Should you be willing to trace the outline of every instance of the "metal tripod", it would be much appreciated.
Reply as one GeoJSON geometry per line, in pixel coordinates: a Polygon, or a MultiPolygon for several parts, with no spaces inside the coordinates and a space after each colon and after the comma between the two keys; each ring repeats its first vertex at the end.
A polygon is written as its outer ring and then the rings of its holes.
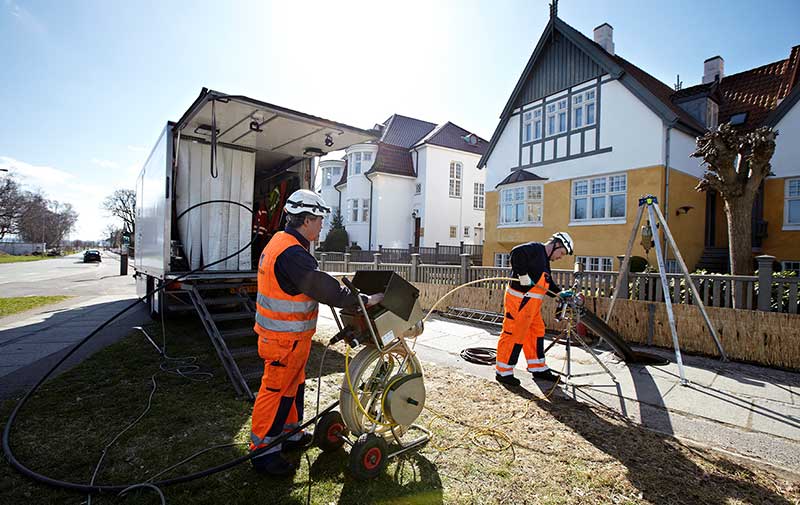
{"type": "Polygon", "coordinates": [[[545,349],[545,354],[557,343],[564,338],[565,342],[567,360],[566,367],[566,374],[555,372],[560,375],[564,375],[568,384],[572,378],[601,374],[601,371],[572,374],[571,365],[571,350],[573,337],[581,347],[583,347],[611,378],[616,383],[616,377],[602,361],[597,354],[575,330],[580,323],[585,298],[580,292],[580,275],[583,266],[576,262],[574,281],[571,289],[576,295],[563,301],[561,306],[557,309],[556,320],[567,320],[567,328],[555,338],[551,344],[545,349]]]}
{"type": "MultiPolygon", "coordinates": [[[[693,301],[699,309],[721,355],[722,361],[727,361],[727,356],[718,337],[716,330],[710,320],[701,297],[690,275],[665,219],[659,207],[657,198],[651,194],[639,199],[638,211],[613,293],[605,320],[608,323],[623,280],[627,278],[625,274],[628,270],[633,244],[638,233],[645,207],[647,209],[650,228],[654,223],[659,224],[668,242],[671,247],[684,276],[686,283],[691,289],[693,301]]],[[[676,360],[679,370],[681,385],[687,385],[679,344],[675,320],[667,277],[664,256],[659,238],[654,231],[654,246],[656,253],[661,284],[672,337],[676,360]]]]}

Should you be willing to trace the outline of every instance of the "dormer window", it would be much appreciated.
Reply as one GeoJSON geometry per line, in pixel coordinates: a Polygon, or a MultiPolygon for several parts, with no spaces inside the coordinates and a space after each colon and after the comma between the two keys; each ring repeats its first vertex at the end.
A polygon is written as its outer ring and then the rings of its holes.
{"type": "Polygon", "coordinates": [[[741,113],[734,114],[730,117],[729,122],[732,126],[736,126],[745,124],[747,118],[748,112],[743,112],[741,113]]]}

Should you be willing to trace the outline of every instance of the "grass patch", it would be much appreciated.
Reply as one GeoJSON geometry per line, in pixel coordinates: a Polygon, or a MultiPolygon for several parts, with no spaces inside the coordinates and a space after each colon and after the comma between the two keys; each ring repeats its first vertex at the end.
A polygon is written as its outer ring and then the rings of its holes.
{"type": "Polygon", "coordinates": [[[0,264],[6,263],[27,262],[44,260],[53,258],[45,256],[26,256],[4,255],[0,255],[0,264]]]}
{"type": "Polygon", "coordinates": [[[51,304],[59,302],[69,298],[69,296],[59,295],[54,296],[30,296],[20,297],[0,298],[0,317],[8,316],[12,314],[29,310],[39,306],[51,304]]]}
{"type": "MultiPolygon", "coordinates": [[[[308,459],[299,456],[300,468],[294,479],[272,480],[255,474],[246,464],[201,480],[162,489],[169,504],[196,504],[305,503],[310,479],[312,504],[538,503],[543,504],[666,503],[797,503],[800,493],[798,486],[759,468],[747,468],[716,453],[687,447],[676,440],[641,429],[608,412],[563,399],[544,400],[523,390],[514,392],[451,368],[426,365],[427,405],[445,416],[439,418],[426,409],[419,421],[433,430],[436,439],[421,450],[392,460],[386,472],[374,481],[358,482],[349,477],[347,452],[321,453],[316,447],[307,451],[308,459]],[[504,450],[502,440],[482,435],[481,429],[491,427],[502,431],[514,444],[504,450]]],[[[206,453],[167,477],[208,467],[246,453],[252,404],[236,399],[201,327],[190,322],[170,323],[169,356],[195,355],[202,371],[213,371],[214,377],[206,382],[194,382],[158,371],[158,356],[140,334],[133,334],[48,383],[22,410],[11,436],[17,458],[31,468],[56,478],[88,483],[103,447],[143,411],[152,387],[151,376],[156,373],[157,387],[149,414],[109,449],[97,483],[131,483],[144,481],[157,472],[206,447],[221,444],[240,444],[206,453]]],[[[0,465],[0,492],[4,503],[81,503],[81,495],[46,487],[24,478],[5,464],[0,465]]],[[[336,398],[342,381],[343,359],[338,347],[327,351],[321,389],[323,407],[336,398]]],[[[306,418],[314,414],[320,354],[327,335],[320,335],[307,368],[306,418]]],[[[156,495],[146,491],[121,498],[104,494],[92,503],[158,503],[156,495]]],[[[0,419],[5,420],[13,406],[13,401],[0,405],[0,419]]],[[[159,335],[158,327],[149,327],[150,334],[159,335]]]]}

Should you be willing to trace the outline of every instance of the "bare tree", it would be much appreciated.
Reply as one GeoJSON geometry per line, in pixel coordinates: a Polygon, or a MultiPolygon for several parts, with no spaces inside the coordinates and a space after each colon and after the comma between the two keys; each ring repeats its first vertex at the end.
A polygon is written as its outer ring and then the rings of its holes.
{"type": "Polygon", "coordinates": [[[17,221],[17,232],[23,240],[31,242],[43,242],[50,246],[58,245],[74,228],[78,217],[71,204],[66,204],[55,201],[49,201],[41,193],[25,193],[26,202],[24,211],[17,221]]]}
{"type": "Polygon", "coordinates": [[[21,217],[25,212],[28,204],[25,193],[20,187],[14,176],[9,174],[2,178],[0,182],[0,239],[4,238],[7,234],[16,234],[18,231],[18,224],[21,217]]]}
{"type": "Polygon", "coordinates": [[[132,241],[135,230],[136,200],[136,194],[134,190],[126,189],[119,189],[114,191],[111,195],[107,196],[103,202],[102,207],[112,215],[122,220],[123,224],[122,230],[123,234],[130,236],[132,241]]]}
{"type": "Polygon", "coordinates": [[[775,140],[778,132],[769,127],[760,127],[748,133],[740,133],[726,122],[717,129],[706,133],[696,141],[697,149],[691,156],[703,159],[706,169],[704,177],[694,189],[701,191],[712,189],[718,192],[723,199],[726,213],[731,274],[746,275],[753,273],[752,254],[752,212],[754,201],[762,183],[771,173],[770,161],[775,149],[775,140]]]}

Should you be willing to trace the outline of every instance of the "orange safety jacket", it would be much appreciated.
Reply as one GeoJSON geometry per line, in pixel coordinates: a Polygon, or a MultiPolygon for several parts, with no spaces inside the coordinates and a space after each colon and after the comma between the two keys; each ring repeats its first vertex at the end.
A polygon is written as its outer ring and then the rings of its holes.
{"type": "Polygon", "coordinates": [[[290,247],[301,244],[294,236],[285,232],[279,232],[274,235],[265,248],[259,260],[258,273],[258,289],[254,331],[260,336],[267,339],[286,340],[300,340],[312,337],[316,329],[318,310],[318,302],[305,294],[291,295],[281,289],[274,272],[275,263],[280,254],[290,247]]]}

